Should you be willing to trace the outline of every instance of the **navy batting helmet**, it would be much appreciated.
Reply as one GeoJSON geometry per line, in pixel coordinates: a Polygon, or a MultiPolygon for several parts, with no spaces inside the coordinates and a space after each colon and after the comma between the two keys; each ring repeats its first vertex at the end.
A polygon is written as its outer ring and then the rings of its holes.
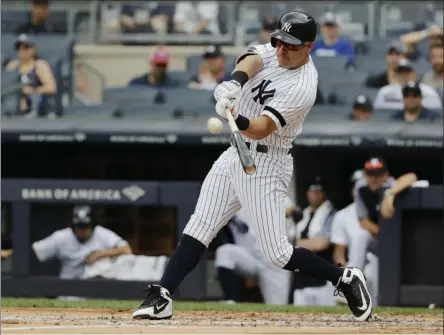
{"type": "Polygon", "coordinates": [[[280,19],[278,23],[275,31],[270,34],[271,38],[271,45],[276,48],[277,39],[292,45],[302,45],[309,42],[313,42],[315,40],[317,31],[317,26],[313,17],[306,13],[301,11],[293,11],[283,15],[280,19]]]}

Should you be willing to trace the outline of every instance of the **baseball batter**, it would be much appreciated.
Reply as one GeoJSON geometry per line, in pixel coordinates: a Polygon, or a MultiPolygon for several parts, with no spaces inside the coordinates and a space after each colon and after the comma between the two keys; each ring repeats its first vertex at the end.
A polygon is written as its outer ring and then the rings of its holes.
{"type": "Polygon", "coordinates": [[[183,232],[182,238],[170,261],[159,285],[149,285],[146,299],[133,314],[133,318],[158,319],[172,318],[172,295],[185,276],[196,266],[205,250],[217,233],[242,206],[246,210],[253,231],[262,254],[269,264],[290,271],[298,271],[304,274],[332,282],[344,295],[354,316],[361,321],[367,320],[372,313],[372,303],[362,271],[356,268],[342,268],[326,261],[305,248],[294,248],[288,241],[285,229],[285,200],[293,169],[293,163],[290,151],[294,137],[301,132],[303,121],[315,102],[317,87],[318,75],[310,55],[316,35],[316,22],[308,13],[293,11],[281,16],[275,31],[271,33],[271,43],[251,47],[238,57],[230,81],[223,82],[215,88],[216,113],[226,119],[226,109],[230,110],[239,129],[242,133],[256,165],[256,171],[253,175],[245,174],[235,146],[228,148],[213,165],[204,181],[195,211],[183,232]]]}

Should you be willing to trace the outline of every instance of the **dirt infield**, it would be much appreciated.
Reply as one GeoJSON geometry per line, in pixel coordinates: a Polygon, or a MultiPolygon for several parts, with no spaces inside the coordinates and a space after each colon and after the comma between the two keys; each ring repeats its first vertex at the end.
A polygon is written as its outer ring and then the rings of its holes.
{"type": "Polygon", "coordinates": [[[346,315],[315,313],[281,313],[247,312],[177,312],[173,319],[165,321],[131,320],[131,310],[117,310],[37,308],[4,308],[1,313],[2,323],[2,334],[354,334],[443,334],[443,315],[420,315],[381,315],[375,314],[369,322],[355,322],[350,315],[346,315]]]}

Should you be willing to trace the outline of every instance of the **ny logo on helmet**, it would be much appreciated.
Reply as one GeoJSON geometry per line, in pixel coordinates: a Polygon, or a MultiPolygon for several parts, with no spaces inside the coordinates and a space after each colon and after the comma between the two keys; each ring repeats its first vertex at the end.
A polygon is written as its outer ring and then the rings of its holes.
{"type": "Polygon", "coordinates": [[[282,31],[289,33],[287,32],[289,32],[291,28],[291,24],[288,22],[286,22],[282,27],[282,31]]]}

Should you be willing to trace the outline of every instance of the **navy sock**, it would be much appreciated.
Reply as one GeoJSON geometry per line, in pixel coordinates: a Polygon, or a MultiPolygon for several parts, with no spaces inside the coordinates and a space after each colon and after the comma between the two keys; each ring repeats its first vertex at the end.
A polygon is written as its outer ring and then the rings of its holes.
{"type": "Polygon", "coordinates": [[[306,275],[316,278],[331,281],[333,285],[337,285],[343,273],[343,269],[325,260],[317,255],[311,251],[307,249],[298,247],[293,249],[293,252],[291,257],[284,269],[291,271],[299,270],[300,273],[306,275]]]}
{"type": "Polygon", "coordinates": [[[172,295],[176,289],[188,273],[194,269],[199,262],[206,249],[206,246],[196,239],[188,235],[183,234],[179,244],[169,262],[160,282],[161,286],[169,290],[172,295]]]}
{"type": "Polygon", "coordinates": [[[241,281],[239,277],[233,270],[221,267],[217,268],[219,282],[220,282],[224,297],[225,300],[232,300],[236,302],[241,301],[241,297],[243,288],[243,281],[241,281]]]}

